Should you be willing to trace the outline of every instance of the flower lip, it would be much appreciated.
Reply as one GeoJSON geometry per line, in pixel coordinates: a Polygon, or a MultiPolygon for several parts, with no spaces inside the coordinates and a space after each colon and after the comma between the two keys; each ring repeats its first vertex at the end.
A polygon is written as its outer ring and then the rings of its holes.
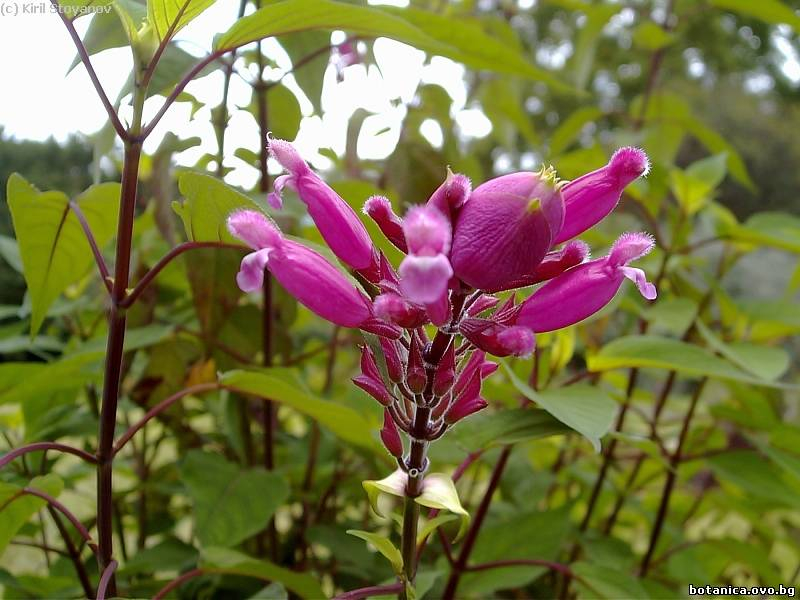
{"type": "Polygon", "coordinates": [[[655,239],[649,233],[643,232],[625,232],[614,242],[609,255],[609,264],[614,267],[623,266],[634,260],[641,258],[649,253],[655,247],[655,239]]]}
{"type": "Polygon", "coordinates": [[[610,163],[610,170],[616,176],[627,183],[638,177],[648,175],[650,168],[650,162],[645,152],[639,148],[633,147],[621,147],[612,156],[610,163]]]}
{"type": "Polygon", "coordinates": [[[287,170],[294,175],[299,175],[310,171],[310,169],[305,161],[290,142],[284,140],[273,138],[269,138],[268,146],[270,154],[287,170]]]}

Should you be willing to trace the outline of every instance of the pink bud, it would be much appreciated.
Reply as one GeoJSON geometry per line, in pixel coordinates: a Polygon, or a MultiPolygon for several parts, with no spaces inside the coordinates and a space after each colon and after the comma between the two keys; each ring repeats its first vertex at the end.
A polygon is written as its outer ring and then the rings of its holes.
{"type": "Polygon", "coordinates": [[[377,263],[377,256],[366,229],[353,209],[331,188],[326,184],[312,171],[290,143],[282,140],[271,139],[269,143],[270,153],[290,173],[275,180],[275,191],[270,196],[270,203],[278,208],[281,204],[281,191],[286,185],[296,190],[300,198],[307,206],[309,214],[318,228],[325,241],[337,257],[352,268],[358,270],[375,270],[377,263]]]}
{"type": "Polygon", "coordinates": [[[556,330],[572,325],[590,316],[604,307],[616,294],[625,278],[631,279],[645,298],[652,301],[656,296],[655,286],[647,281],[644,272],[640,269],[627,266],[630,262],[647,254],[654,245],[653,239],[646,233],[625,233],[615,242],[609,255],[574,267],[546,283],[522,304],[522,309],[517,319],[517,324],[527,327],[538,333],[556,330]]]}
{"type": "Polygon", "coordinates": [[[551,247],[555,235],[561,227],[563,220],[563,202],[558,190],[559,184],[552,169],[543,169],[537,173],[517,173],[498,177],[483,184],[473,191],[457,217],[450,259],[455,274],[467,284],[480,290],[494,290],[507,289],[509,284],[529,276],[551,247]]]}
{"type": "Polygon", "coordinates": [[[404,328],[412,329],[420,326],[426,323],[428,319],[424,309],[421,307],[410,302],[398,294],[393,292],[386,292],[376,297],[373,302],[374,311],[377,317],[404,328]]]}
{"type": "Polygon", "coordinates": [[[485,311],[497,305],[499,301],[497,297],[487,294],[483,294],[470,306],[466,313],[470,316],[476,316],[485,311]]]}
{"type": "Polygon", "coordinates": [[[423,392],[427,384],[427,377],[425,369],[421,350],[417,341],[416,336],[412,336],[408,359],[406,380],[409,390],[415,394],[419,394],[423,392]]]}
{"type": "Polygon", "coordinates": [[[381,439],[384,445],[391,455],[397,458],[401,458],[403,454],[403,444],[398,430],[388,410],[385,408],[383,426],[380,432],[381,439]]]}
{"type": "Polygon", "coordinates": [[[387,239],[399,249],[404,252],[407,252],[407,248],[403,228],[403,221],[399,216],[395,214],[388,198],[381,196],[372,196],[364,203],[363,212],[373,219],[387,239]]]}
{"type": "Polygon", "coordinates": [[[368,346],[364,346],[360,349],[362,350],[360,367],[361,365],[362,374],[352,379],[354,383],[369,394],[379,402],[385,406],[390,405],[393,401],[392,396],[385,386],[371,350],[368,346]]]}
{"type": "Polygon", "coordinates": [[[480,395],[481,382],[480,371],[475,371],[463,390],[452,403],[444,418],[448,424],[453,424],[460,420],[485,408],[488,404],[480,395]]]}
{"type": "Polygon", "coordinates": [[[457,211],[468,199],[471,189],[471,183],[468,177],[462,174],[454,174],[448,169],[446,180],[437,189],[428,201],[427,206],[436,208],[444,215],[451,218],[457,211]]]}
{"type": "Polygon", "coordinates": [[[560,243],[578,235],[595,225],[613,211],[620,199],[623,189],[639,176],[646,175],[649,170],[649,161],[644,151],[631,147],[625,147],[617,150],[607,165],[570,182],[563,187],[562,192],[565,208],[564,226],[556,237],[554,243],[560,243]]]}
{"type": "Polygon", "coordinates": [[[451,343],[435,370],[433,386],[433,393],[440,397],[445,395],[452,387],[454,382],[456,366],[455,361],[455,344],[451,343]]]}
{"type": "Polygon", "coordinates": [[[402,350],[400,345],[397,341],[380,338],[380,343],[385,359],[389,377],[393,382],[398,383],[403,380],[404,372],[401,355],[402,350]]]}
{"type": "Polygon", "coordinates": [[[237,279],[240,288],[247,292],[256,291],[262,287],[264,269],[268,268],[281,285],[302,304],[321,317],[342,327],[357,327],[373,319],[371,307],[367,298],[353,286],[343,274],[322,256],[301,244],[285,238],[273,223],[264,215],[255,211],[237,211],[228,218],[228,226],[231,233],[256,247],[263,246],[256,251],[244,257],[237,279]]]}
{"type": "Polygon", "coordinates": [[[475,373],[481,373],[483,364],[485,364],[485,352],[481,350],[475,350],[472,354],[467,362],[459,372],[454,388],[454,394],[458,395],[462,393],[464,389],[475,373]]]}
{"type": "Polygon", "coordinates": [[[467,318],[462,321],[459,328],[462,335],[478,348],[496,356],[502,357],[511,355],[516,356],[529,356],[535,347],[535,335],[530,329],[520,326],[507,326],[496,323],[490,320],[475,318],[467,318]]]}

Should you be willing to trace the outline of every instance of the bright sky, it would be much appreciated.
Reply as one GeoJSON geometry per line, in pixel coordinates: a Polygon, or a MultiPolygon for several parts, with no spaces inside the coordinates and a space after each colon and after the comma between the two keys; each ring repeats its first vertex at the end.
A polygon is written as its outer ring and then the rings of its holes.
{"type": "MultiPolygon", "coordinates": [[[[338,84],[333,66],[326,71],[323,98],[324,117],[314,116],[310,102],[300,93],[304,117],[297,143],[305,157],[314,158],[317,147],[330,147],[338,153],[343,152],[348,118],[357,107],[375,114],[365,121],[358,145],[359,154],[366,158],[383,159],[394,147],[406,109],[391,100],[410,101],[420,81],[438,83],[447,89],[454,101],[454,114],[464,135],[482,136],[489,133],[491,125],[479,110],[464,110],[466,91],[463,81],[463,66],[438,57],[423,68],[424,53],[385,38],[375,42],[375,56],[381,71],[392,75],[384,81],[378,69],[355,65],[345,69],[343,81],[338,84]]],[[[59,18],[47,12],[50,3],[44,0],[45,14],[0,17],[0,79],[4,84],[0,99],[0,122],[7,133],[19,138],[44,139],[50,136],[62,140],[72,133],[92,134],[103,126],[107,118],[82,65],[65,75],[75,55],[74,46],[59,18]]],[[[193,164],[203,153],[215,152],[216,146],[208,112],[220,102],[223,76],[218,72],[188,85],[187,91],[209,105],[189,121],[190,106],[186,103],[173,105],[147,143],[146,150],[154,151],[164,132],[171,131],[182,138],[200,136],[203,144],[178,156],[181,164],[193,164]]],[[[220,0],[178,34],[184,49],[198,55],[209,48],[214,34],[225,30],[234,22],[239,0],[220,0]]],[[[232,117],[226,137],[227,165],[237,169],[227,177],[230,182],[250,186],[256,182],[257,172],[232,156],[238,146],[257,150],[257,124],[248,113],[240,112],[232,117]]],[[[128,76],[131,63],[129,49],[114,49],[92,56],[92,62],[110,98],[114,99],[128,76]]],[[[250,88],[241,78],[233,76],[229,98],[231,105],[247,105],[250,88]]],[[[265,47],[281,68],[288,69],[291,62],[277,44],[268,42],[265,47]]],[[[433,144],[441,143],[441,133],[433,121],[423,126],[423,132],[433,144]]],[[[145,105],[145,117],[152,116],[161,104],[162,98],[154,98],[145,105]]],[[[89,23],[89,16],[76,21],[82,35],[89,23]]],[[[0,0],[1,3],[39,3],[43,0],[0,0]]],[[[405,0],[383,1],[371,4],[406,4],[405,0]]],[[[327,160],[320,156],[313,162],[324,167],[327,160]]],[[[121,115],[124,121],[131,113],[123,107],[121,115]]],[[[339,41],[344,35],[336,31],[333,41],[339,41]]],[[[290,76],[288,85],[298,91],[290,76]]]]}

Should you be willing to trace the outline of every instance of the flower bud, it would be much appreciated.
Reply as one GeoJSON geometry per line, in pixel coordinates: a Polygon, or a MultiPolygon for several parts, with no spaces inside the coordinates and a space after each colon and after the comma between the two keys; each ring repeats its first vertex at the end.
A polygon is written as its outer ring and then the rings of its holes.
{"type": "Polygon", "coordinates": [[[649,161],[644,151],[631,147],[625,147],[617,150],[607,165],[570,182],[563,187],[562,192],[565,213],[564,224],[560,232],[556,235],[554,243],[558,244],[582,233],[602,220],[617,206],[624,188],[639,176],[646,175],[649,170],[649,161]]]}
{"type": "Polygon", "coordinates": [[[656,287],[647,281],[643,270],[627,266],[630,262],[647,254],[654,245],[653,239],[646,233],[625,233],[615,242],[608,256],[576,266],[547,282],[523,303],[516,323],[531,329],[536,333],[557,330],[579,322],[597,312],[610,302],[626,278],[633,280],[642,296],[649,300],[656,298],[656,287]]]}
{"type": "Polygon", "coordinates": [[[481,382],[481,374],[479,370],[475,370],[472,374],[463,389],[450,406],[444,417],[445,421],[449,424],[453,424],[467,416],[479,411],[488,406],[487,402],[480,396],[481,382]]]}
{"type": "Polygon", "coordinates": [[[399,216],[395,214],[388,198],[376,195],[369,198],[364,205],[363,210],[377,225],[386,238],[394,245],[403,252],[407,252],[405,236],[403,229],[403,221],[399,216]]]}
{"type": "Polygon", "coordinates": [[[398,383],[402,381],[404,376],[404,371],[401,356],[401,348],[399,342],[382,338],[380,338],[380,343],[385,359],[388,375],[393,382],[398,383]]]}
{"type": "Polygon", "coordinates": [[[446,217],[451,218],[466,201],[469,197],[471,189],[471,183],[468,177],[462,174],[453,174],[448,167],[446,179],[433,194],[427,202],[427,206],[436,208],[446,217]]]}
{"type": "Polygon", "coordinates": [[[376,297],[373,302],[374,311],[377,317],[404,328],[412,329],[420,326],[426,323],[428,319],[424,309],[421,307],[410,302],[398,294],[393,292],[386,292],[376,297]]]}
{"type": "Polygon", "coordinates": [[[421,350],[416,338],[416,336],[412,336],[408,359],[406,382],[409,389],[412,393],[419,394],[423,393],[427,384],[427,377],[421,350]]]}
{"type": "Polygon", "coordinates": [[[384,445],[391,455],[397,458],[402,458],[403,454],[403,444],[398,429],[391,416],[388,409],[384,409],[384,419],[383,426],[380,432],[381,439],[384,445]]]}
{"type": "Polygon", "coordinates": [[[499,298],[487,294],[483,294],[468,308],[467,313],[468,316],[476,316],[483,312],[492,308],[498,304],[499,298]]]}
{"type": "Polygon", "coordinates": [[[530,275],[546,254],[563,222],[563,202],[559,190],[560,184],[552,169],[543,169],[536,173],[517,173],[498,177],[483,184],[473,191],[457,217],[450,259],[455,275],[472,287],[483,290],[508,289],[509,284],[530,275]]]}
{"type": "Polygon", "coordinates": [[[353,382],[383,405],[386,406],[390,405],[394,400],[390,392],[386,389],[373,355],[369,347],[363,346],[361,349],[362,353],[361,358],[361,366],[362,374],[352,379],[353,382]]]}
{"type": "Polygon", "coordinates": [[[290,173],[275,179],[274,192],[269,195],[269,203],[278,209],[282,205],[281,194],[283,188],[287,186],[295,190],[302,201],[306,204],[309,213],[325,241],[336,256],[355,270],[376,272],[377,255],[366,229],[353,209],[331,188],[314,173],[291,144],[282,140],[272,139],[269,143],[270,154],[290,173]]]}
{"type": "Polygon", "coordinates": [[[264,215],[255,211],[236,211],[228,218],[228,227],[231,233],[258,250],[244,257],[236,281],[244,292],[256,291],[263,286],[263,271],[267,267],[280,284],[303,305],[326,320],[344,327],[359,327],[374,320],[371,306],[367,298],[351,284],[345,276],[321,255],[299,243],[285,238],[273,223],[264,215]]]}
{"type": "Polygon", "coordinates": [[[459,328],[462,335],[478,348],[499,357],[503,357],[511,355],[521,357],[530,355],[535,347],[535,335],[530,329],[520,326],[506,326],[486,319],[474,318],[467,318],[462,321],[459,328]]]}
{"type": "Polygon", "coordinates": [[[454,382],[456,369],[455,358],[455,344],[451,342],[446,352],[437,366],[434,376],[433,389],[434,395],[441,397],[451,390],[454,382]]]}

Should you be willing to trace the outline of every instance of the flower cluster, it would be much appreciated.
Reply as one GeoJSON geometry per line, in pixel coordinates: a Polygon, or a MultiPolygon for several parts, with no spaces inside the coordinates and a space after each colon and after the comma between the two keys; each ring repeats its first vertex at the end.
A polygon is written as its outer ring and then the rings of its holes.
{"type": "Polygon", "coordinates": [[[282,189],[295,190],[333,253],[365,282],[363,292],[324,256],[285,236],[262,212],[238,211],[228,217],[228,230],[255,250],[244,258],[237,280],[244,292],[260,289],[265,269],[307,308],[336,325],[358,328],[376,335],[375,343],[362,347],[361,374],[353,381],[385,407],[385,417],[380,439],[413,481],[426,468],[425,446],[461,419],[487,406],[481,395],[482,381],[498,367],[485,356],[527,356],[535,349],[535,334],[565,328],[590,316],[610,302],[627,277],[646,299],[655,299],[656,291],[642,270],[628,265],[653,249],[653,239],[646,233],[624,233],[613,245],[608,255],[591,261],[587,244],[573,239],[596,224],[615,208],[626,185],[648,171],[648,160],[643,151],[631,147],[618,150],[607,165],[570,182],[560,181],[552,168],[499,176],[472,189],[467,176],[450,173],[426,204],[412,207],[403,218],[395,214],[387,197],[369,197],[363,209],[391,243],[406,255],[396,270],[376,248],[356,212],[312,170],[288,141],[270,140],[270,153],[288,172],[277,179],[269,203],[280,209],[282,189]],[[541,284],[525,301],[518,303],[513,293],[502,304],[496,293],[541,284]],[[399,431],[405,432],[411,442],[406,454],[399,431]],[[437,327],[434,337],[428,338],[428,323],[437,327]]]}

